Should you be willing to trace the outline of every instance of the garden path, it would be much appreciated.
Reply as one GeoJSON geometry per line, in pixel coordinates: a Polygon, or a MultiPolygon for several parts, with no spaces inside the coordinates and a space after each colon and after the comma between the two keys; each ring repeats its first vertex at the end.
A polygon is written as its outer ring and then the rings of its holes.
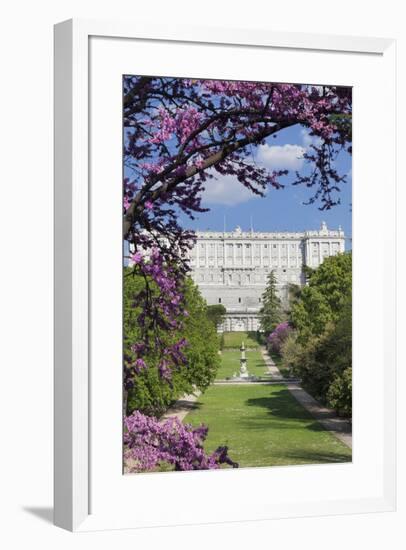
{"type": "Polygon", "coordinates": [[[185,395],[175,402],[166,412],[161,419],[161,423],[172,417],[177,417],[181,422],[189,412],[193,409],[194,403],[201,394],[200,390],[196,390],[193,394],[185,395]]]}

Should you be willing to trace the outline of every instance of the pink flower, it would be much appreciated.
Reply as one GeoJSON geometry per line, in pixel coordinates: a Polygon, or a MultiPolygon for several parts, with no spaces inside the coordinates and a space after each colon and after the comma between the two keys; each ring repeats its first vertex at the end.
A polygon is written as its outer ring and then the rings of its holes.
{"type": "Polygon", "coordinates": [[[141,253],[140,252],[136,252],[130,256],[132,261],[136,264],[138,264],[142,261],[143,257],[141,253]]]}
{"type": "Polygon", "coordinates": [[[153,203],[150,201],[146,201],[145,203],[145,207],[150,210],[153,208],[153,203]]]}
{"type": "Polygon", "coordinates": [[[125,196],[124,199],[123,203],[124,207],[124,208],[126,211],[129,207],[131,203],[127,196],[125,196]]]}

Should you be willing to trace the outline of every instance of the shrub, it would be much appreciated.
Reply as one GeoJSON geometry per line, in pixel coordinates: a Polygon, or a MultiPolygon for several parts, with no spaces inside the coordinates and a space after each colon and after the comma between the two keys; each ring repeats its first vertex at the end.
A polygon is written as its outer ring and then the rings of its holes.
{"type": "Polygon", "coordinates": [[[292,368],[294,373],[302,379],[303,386],[317,399],[343,414],[351,414],[352,334],[352,263],[351,252],[326,258],[317,269],[308,272],[308,285],[304,287],[293,304],[291,311],[291,321],[295,334],[286,342],[281,351],[284,363],[292,368]]]}
{"type": "MultiPolygon", "coordinates": [[[[176,329],[170,333],[164,332],[159,335],[169,348],[173,343],[183,339],[184,345],[180,351],[186,359],[172,373],[170,383],[159,374],[159,366],[165,358],[160,356],[159,351],[152,348],[144,360],[148,363],[148,368],[141,368],[132,381],[132,386],[129,390],[125,409],[128,415],[134,410],[138,410],[148,415],[161,416],[170,405],[184,393],[191,393],[197,388],[203,391],[214,379],[220,364],[220,359],[218,353],[219,348],[217,334],[212,322],[207,318],[207,306],[198,289],[191,279],[187,279],[183,291],[185,305],[189,315],[183,319],[183,326],[181,335],[176,329]]],[[[124,355],[129,361],[133,360],[132,344],[139,340],[139,325],[138,318],[140,310],[134,300],[140,287],[143,283],[138,275],[132,275],[124,278],[124,355]]]]}
{"type": "Polygon", "coordinates": [[[177,417],[170,418],[164,422],[159,422],[156,418],[143,415],[138,410],[131,415],[126,417],[124,421],[124,443],[125,447],[124,458],[128,472],[139,472],[154,471],[169,464],[175,470],[190,470],[217,469],[222,464],[227,464],[235,468],[239,465],[230,459],[227,446],[217,448],[214,452],[209,455],[204,452],[203,443],[207,436],[208,428],[204,426],[194,428],[188,424],[184,425],[177,417]]]}
{"type": "Polygon", "coordinates": [[[287,321],[282,323],[278,324],[271,334],[269,335],[267,340],[270,348],[273,352],[280,354],[283,342],[287,339],[292,330],[287,321]]]}
{"type": "Polygon", "coordinates": [[[220,304],[214,304],[216,305],[211,305],[207,306],[207,315],[208,319],[212,322],[216,330],[217,330],[224,320],[224,316],[226,315],[226,309],[224,305],[220,304]]]}
{"type": "Polygon", "coordinates": [[[301,346],[298,342],[296,333],[292,330],[287,337],[283,342],[281,346],[280,352],[281,358],[281,367],[288,370],[290,373],[298,370],[300,362],[302,350],[301,346]]]}
{"type": "Polygon", "coordinates": [[[329,406],[335,409],[340,415],[347,416],[351,416],[352,412],[352,368],[346,368],[341,375],[336,375],[336,376],[327,393],[327,402],[329,406]]]}

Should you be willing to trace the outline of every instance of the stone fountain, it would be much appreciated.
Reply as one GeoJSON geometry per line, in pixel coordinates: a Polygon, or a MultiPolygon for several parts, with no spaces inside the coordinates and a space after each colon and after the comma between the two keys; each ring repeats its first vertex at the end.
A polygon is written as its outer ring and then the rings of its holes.
{"type": "Polygon", "coordinates": [[[242,344],[240,348],[241,355],[240,360],[240,371],[238,375],[235,373],[233,376],[233,380],[238,381],[256,380],[258,378],[257,377],[250,375],[247,368],[247,363],[246,354],[245,356],[246,349],[243,341],[242,344]]]}

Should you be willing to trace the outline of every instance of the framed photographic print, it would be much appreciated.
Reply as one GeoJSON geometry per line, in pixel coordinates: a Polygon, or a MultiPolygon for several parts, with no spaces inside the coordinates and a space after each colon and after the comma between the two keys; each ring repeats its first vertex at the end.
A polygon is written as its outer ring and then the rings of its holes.
{"type": "Polygon", "coordinates": [[[288,517],[393,510],[395,505],[395,364],[394,353],[395,299],[395,152],[395,43],[382,39],[194,28],[169,28],[146,24],[72,20],[55,26],[55,524],[74,531],[268,519],[288,517]],[[380,155],[371,154],[378,139],[380,155]],[[185,495],[190,495],[191,506],[184,507],[185,495]]]}

